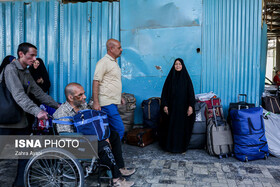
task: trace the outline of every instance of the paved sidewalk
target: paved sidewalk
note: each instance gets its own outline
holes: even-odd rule
[[[247,163],[241,162],[234,158],[229,158],[219,159],[213,156],[209,156],[204,150],[189,150],[184,154],[172,154],[161,151],[156,143],[155,143],[144,148],[141,148],[124,144],[123,147],[125,161],[127,167],[134,167],[138,169],[135,174],[128,178],[128,180],[136,181],[134,186],[143,187],[172,187],[195,186],[232,187],[236,186],[273,187],[280,186],[280,159],[275,157],[270,156],[267,160],[263,160],[251,161]],[[17,161],[3,160],[0,163],[0,186],[11,186],[15,176]],[[93,177],[86,178],[86,186],[94,186],[95,182]]]
[[[231,157],[229,158],[219,159],[216,157],[208,155],[205,150],[189,150],[183,154],[174,154],[161,151],[156,142],[153,144],[142,149],[134,146],[124,145],[124,155],[126,162],[129,166],[134,166],[138,169],[135,175],[131,176],[129,180],[135,181],[135,186],[169,187],[170,186],[178,187],[189,186],[208,186],[223,187],[230,186],[228,187],[241,186],[262,186],[266,187],[271,186],[280,186],[280,159],[275,157],[270,157],[266,160],[261,160],[251,161],[247,163],[241,162],[236,159]]]

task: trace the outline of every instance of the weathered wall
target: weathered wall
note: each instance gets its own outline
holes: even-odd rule
[[[96,62],[106,54],[106,41],[110,38],[114,38],[119,39],[119,2],[115,2],[111,3],[107,2],[97,3],[99,2],[93,2],[69,4],[63,4],[56,0],[52,0],[43,2],[35,1],[29,3],[19,2],[12,2],[0,3],[0,59],[2,59],[7,55],[11,54],[16,56],[17,46],[24,41],[32,43],[38,47],[38,57],[42,58],[49,72],[51,83],[50,95],[60,102],[65,102],[64,91],[64,87],[70,82],[78,82],[84,86],[87,97],[91,97],[91,89],[93,76]]]
[[[154,0],[150,1],[144,0],[121,0],[121,41],[123,49],[121,60],[123,79],[123,91],[135,94],[137,102],[137,106],[135,120],[136,123],[142,123],[142,113],[140,105],[143,100],[152,97],[160,97],[162,88],[165,80],[172,66],[175,59],[179,57],[183,59],[187,69],[192,79],[196,93],[201,93],[201,54],[197,52],[197,48],[201,48],[201,35],[202,13],[202,1],[192,0]]]
[[[123,47],[123,53],[120,61],[123,77],[123,91],[135,94],[137,101],[137,108],[135,116],[135,123],[142,123],[142,113],[140,104],[143,100],[153,96],[160,96],[163,84],[175,58],[180,57],[184,60],[193,82],[196,93],[213,91],[221,97],[226,112],[230,102],[237,101],[237,94],[242,93],[248,94],[248,101],[258,105],[264,85],[264,79],[266,52],[266,25],[262,28],[261,20],[262,0],[172,0],[122,0],[118,2],[93,2],[69,4],[62,4],[56,0],[48,1],[12,2],[0,3],[0,59],[9,54],[15,55],[19,43],[26,41],[35,44],[38,48],[38,57],[43,58],[49,72],[52,85],[50,93],[55,99],[61,102],[65,100],[63,90],[67,83],[75,81],[81,83],[85,88],[87,97],[91,96],[91,86],[96,62],[106,53],[105,42],[110,38],[120,39]],[[199,47],[202,52],[196,52]]]
[[[203,0],[203,24],[202,39],[203,43],[202,56],[202,64],[201,91],[206,92],[213,91],[221,97],[226,112],[230,102],[236,102],[238,93],[244,93],[248,95],[248,102],[255,103],[258,107],[260,100],[261,94],[264,84],[264,78],[265,66],[264,66],[266,58],[266,27],[262,28],[262,0],[226,0],[218,0],[214,1],[210,0]]]

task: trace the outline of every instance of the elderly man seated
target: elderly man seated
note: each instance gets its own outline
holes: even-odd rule
[[[101,164],[107,165],[111,169],[113,177],[114,186],[129,187],[135,183],[131,181],[127,181],[121,176],[128,176],[132,175],[135,171],[135,169],[128,169],[124,167],[124,161],[122,155],[121,143],[119,136],[117,132],[111,131],[109,139],[103,140],[98,142],[98,155],[100,159]],[[65,88],[65,95],[67,101],[60,106],[53,115],[55,119],[68,116],[72,116],[76,115],[78,111],[82,110],[89,109],[89,108],[85,100],[86,98],[84,88],[80,84],[76,83],[69,83]],[[56,127],[58,133],[65,132],[74,132],[74,127],[71,125],[67,125],[57,124]]]

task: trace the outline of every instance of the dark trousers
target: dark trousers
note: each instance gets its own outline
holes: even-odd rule
[[[28,161],[28,159],[19,159],[18,162],[17,173],[16,178],[13,185],[18,186],[24,186],[24,173],[25,167]],[[29,127],[25,128],[0,128],[0,135],[29,135],[31,132]],[[3,144],[0,145],[1,149],[0,151],[2,151],[2,150],[5,145],[1,145]]]
[[[120,138],[118,133],[114,131],[111,131],[111,133],[109,139],[112,148],[111,150],[110,146],[107,141],[103,140],[103,141],[98,142],[98,154],[100,161],[100,163],[106,165],[110,168],[112,172],[113,178],[117,178],[122,176],[119,170],[119,169],[124,167],[124,161],[122,155],[122,151]]]

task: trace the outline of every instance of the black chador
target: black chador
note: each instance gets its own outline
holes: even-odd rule
[[[195,118],[195,112],[194,108],[195,102],[195,98],[193,86],[191,79],[189,75],[182,59],[179,58],[175,60],[173,65],[165,81],[162,92],[161,97],[162,101],[161,112],[161,123],[159,127],[159,143],[162,148],[166,151],[176,153],[181,153],[186,151],[189,143]],[[181,71],[177,71],[175,68],[176,61],[179,61],[182,65]],[[193,110],[193,114],[189,116],[187,114],[189,106],[191,106]],[[168,116],[163,110],[166,105],[168,108]]]

